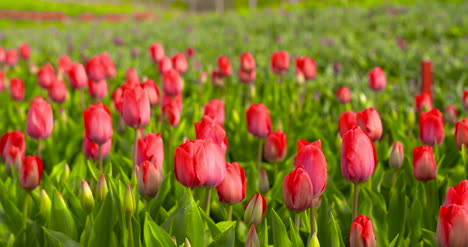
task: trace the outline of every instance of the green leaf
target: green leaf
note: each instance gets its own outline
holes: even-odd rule
[[[89,246],[96,246],[98,247],[103,246],[107,246],[111,240],[112,234],[112,229],[114,225],[115,220],[118,216],[118,215],[115,209],[116,205],[114,202],[115,192],[111,188],[105,199],[103,204],[100,209],[98,214],[96,217],[95,222],[92,229],[89,241]]]
[[[221,232],[221,231],[214,222],[212,218],[208,216],[204,210],[201,210],[199,207],[199,211],[204,220],[207,225],[210,232],[212,236],[216,236],[222,233]]]
[[[399,236],[399,234],[397,234],[394,239],[393,239],[389,245],[389,247],[393,247],[397,244]]]
[[[146,246],[156,246],[165,247],[176,246],[172,240],[170,236],[164,229],[159,226],[150,218],[148,214],[146,214],[144,226],[144,238]]]
[[[286,247],[291,246],[291,243],[288,237],[287,233],[286,228],[281,219],[275,211],[276,210],[272,209],[272,214],[273,242],[274,246],[279,246]]]
[[[50,222],[49,226],[51,230],[59,231],[63,233],[75,241],[78,237],[78,235],[74,219],[71,213],[64,202],[62,198],[57,194],[59,193],[54,193],[52,204],[52,209]]]
[[[169,219],[163,224],[163,228],[170,229],[170,235],[175,236],[179,245],[185,242],[185,238],[189,239],[190,243],[194,246],[205,246],[205,236],[202,218],[201,218],[198,207],[193,199],[190,189],[186,189],[184,194],[179,203],[179,207],[177,209]]]
[[[60,232],[55,231],[48,229],[44,227],[43,229],[46,234],[46,235],[51,242],[57,244],[58,246],[73,247],[80,247],[81,245],[75,241],[71,239],[66,235]]]
[[[210,243],[209,247],[222,246],[230,247],[234,246],[235,242],[235,230],[236,222],[230,221],[224,221],[217,224],[218,230],[219,228],[222,232],[213,238],[215,239]]]
[[[342,234],[338,223],[336,222],[334,217],[332,213],[330,214],[331,218],[331,221],[329,226],[331,227],[331,232],[332,236],[331,237],[331,242],[332,240],[331,246],[345,246],[344,242],[342,238]]]
[[[297,229],[295,224],[292,219],[293,218],[289,218],[290,226],[290,237],[292,245],[292,246],[299,247],[304,247],[304,244],[299,234],[298,229]]]

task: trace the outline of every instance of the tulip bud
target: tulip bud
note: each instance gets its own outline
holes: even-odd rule
[[[143,195],[150,197],[155,197],[159,190],[160,186],[163,181],[164,177],[164,173],[163,169],[162,164],[158,164],[155,160],[154,162],[148,161],[144,161],[144,162],[136,166],[136,172],[138,180],[138,192]]]
[[[341,104],[345,105],[349,103],[351,99],[351,93],[348,87],[342,87],[338,89],[336,93],[337,101]]]
[[[195,55],[195,49],[192,47],[188,47],[186,50],[186,54],[189,58],[193,58]]]
[[[90,188],[87,182],[83,179],[82,181],[80,193],[80,200],[82,208],[89,214],[93,209],[94,207],[94,198]]]
[[[64,167],[61,178],[60,182],[61,181],[63,184],[66,181],[69,176],[70,172],[70,169],[68,164],[65,164]]]
[[[458,205],[463,207],[468,214],[468,180],[463,180],[457,186],[448,189],[447,194],[445,201],[444,206],[448,207],[453,204]]]
[[[41,190],[40,199],[40,214],[43,219],[48,219],[50,215],[51,211],[51,201],[49,197],[44,189]]]
[[[128,185],[127,188],[124,201],[124,209],[126,214],[128,215],[132,215],[135,210],[135,200],[132,191],[131,185]]]
[[[222,100],[218,99],[213,99],[206,104],[204,108],[204,116],[208,116],[216,120],[218,123],[223,124],[225,119],[225,116],[224,103]]]
[[[285,204],[288,209],[292,211],[303,211],[308,209],[312,207],[313,203],[314,189],[311,181],[307,173],[301,165],[293,170],[290,174],[285,177],[283,184],[283,196]]]
[[[244,200],[246,193],[246,182],[245,173],[242,167],[238,163],[234,162],[232,163],[226,163],[226,175],[222,183],[216,187],[218,193],[219,201],[223,203],[230,204],[235,204],[240,202]]]
[[[104,200],[108,192],[108,189],[106,180],[104,174],[101,174],[100,179],[99,177],[98,183],[96,187],[96,194],[98,198],[98,200],[102,203]]]
[[[437,167],[432,147],[428,146],[422,146],[420,147],[415,147],[413,151],[413,175],[417,180],[425,182],[436,178],[436,171]]]
[[[8,132],[3,135],[0,140],[0,156],[5,164],[7,168],[7,172],[11,171],[11,165],[19,169],[21,165],[22,159],[25,154],[25,138],[22,132],[18,130]]]
[[[189,238],[185,238],[185,247],[191,247],[191,244],[189,240],[187,239]]]
[[[138,139],[137,160],[137,164],[141,164],[145,161],[149,161],[154,162],[158,166],[162,166],[164,162],[164,146],[162,138],[160,133],[155,134],[153,133],[149,133],[143,138]]]
[[[343,137],[347,131],[351,129],[355,126],[356,126],[356,113],[355,113],[352,111],[348,111],[341,114],[339,119],[338,126],[340,136]]]
[[[370,71],[368,75],[369,81],[369,87],[374,91],[381,91],[385,89],[386,83],[386,76],[384,72],[381,67],[375,67]]]
[[[267,172],[266,170],[262,170],[260,171],[259,184],[259,188],[261,193],[265,194],[270,190],[270,186]]]
[[[341,156],[341,168],[343,176],[349,181],[356,184],[364,182],[374,173],[377,162],[377,157],[374,145],[370,138],[366,135],[362,129],[356,126],[354,127],[345,134],[343,138]]]
[[[432,110],[433,106],[432,105],[432,98],[430,94],[425,92],[422,93],[417,95],[415,95],[416,109],[419,112],[428,111]]]
[[[435,146],[433,145],[438,145],[442,142],[444,135],[444,124],[442,115],[438,109],[433,109],[427,113],[423,111],[420,115],[420,138],[422,142],[426,145]]]
[[[349,241],[349,247],[376,247],[376,238],[374,232],[373,225],[369,218],[363,215],[358,215],[351,225]]]
[[[25,92],[25,86],[22,79],[17,78],[13,78],[10,80],[9,91],[10,97],[15,101],[22,101],[24,100]]]
[[[272,124],[270,114],[268,109],[265,105],[261,104],[253,104],[249,106],[249,107],[246,113],[247,124],[249,133],[256,137],[261,138],[265,138],[271,131]]]
[[[372,107],[370,107],[365,109],[361,112],[358,112],[356,116],[356,124],[363,129],[365,133],[369,136],[372,141],[377,141],[381,139],[383,131],[382,122],[379,113]]]
[[[463,108],[466,110],[468,110],[468,90],[464,90],[463,92],[462,101]]]
[[[447,105],[444,109],[445,115],[445,119],[447,123],[454,125],[456,124],[458,120],[458,116],[457,109],[454,105]]]
[[[465,147],[468,147],[468,118],[466,118],[456,123],[455,128],[455,139],[458,150],[460,151],[462,150],[462,146],[465,145]]]
[[[226,137],[226,133],[223,126],[210,117],[208,116],[204,116],[201,122],[194,122],[196,137],[198,139],[207,139],[212,140],[225,154],[228,147],[228,142]]]
[[[297,153],[294,160],[294,164],[296,168],[303,167],[307,173],[312,184],[312,196],[317,199],[323,192],[326,186],[327,182],[327,162],[322,150],[320,140],[310,143],[304,140],[298,140]]]
[[[36,96],[32,101],[29,110],[28,109],[26,132],[30,137],[38,140],[42,140],[46,139],[50,136],[53,129],[54,122],[53,121],[53,112],[50,104],[40,96]]]
[[[282,75],[286,73],[289,67],[290,62],[289,59],[289,54],[285,51],[278,51],[274,53],[273,54],[270,59],[270,67],[273,72],[274,73],[278,75]]]
[[[43,170],[43,163],[41,159],[39,157],[35,156],[28,156],[23,158],[21,168],[20,166],[19,175],[19,181],[21,186],[25,189],[29,190],[33,190],[38,186],[39,186],[41,181]]]
[[[264,157],[267,161],[274,162],[280,162],[285,158],[287,150],[287,138],[283,131],[281,130],[276,130],[278,131],[270,132],[266,138],[264,149]]]
[[[394,143],[391,150],[389,161],[389,166],[393,168],[401,168],[403,164],[404,160],[404,151],[401,142],[398,141]]]
[[[260,242],[254,225],[251,225],[247,238],[246,242],[245,247],[260,247]]]
[[[261,223],[266,210],[267,205],[265,200],[263,196],[259,193],[255,193],[257,194],[254,194],[245,207],[244,221],[245,223],[251,225],[249,224],[257,225]]]
[[[468,213],[461,206],[453,204],[449,206],[441,206],[440,208],[438,220],[436,237],[438,246],[442,247],[463,246],[468,246],[468,236],[465,231],[468,229]]]
[[[312,238],[310,240],[308,245],[306,246],[309,247],[320,247],[320,244],[316,233],[315,232],[312,236]]]

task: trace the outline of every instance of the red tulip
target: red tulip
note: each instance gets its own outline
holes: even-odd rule
[[[440,208],[437,227],[437,232],[436,237],[438,246],[443,247],[468,246],[468,235],[465,233],[468,228],[468,213],[461,206],[457,205],[451,205],[449,206],[441,206]]]
[[[172,62],[173,68],[182,74],[187,72],[188,70],[188,62],[186,57],[184,53],[176,53],[172,58]]]
[[[264,149],[264,157],[267,161],[274,162],[280,162],[285,158],[287,150],[287,138],[285,134],[282,130],[277,130],[273,132],[270,132],[266,138]]]
[[[174,128],[178,126],[179,125],[182,112],[182,95],[178,95],[174,97],[172,97],[164,95],[162,105],[162,112],[164,117],[169,124]]]
[[[0,64],[2,64],[6,62],[6,53],[5,49],[4,49],[0,47]]]
[[[62,79],[56,78],[54,82],[48,91],[48,97],[55,103],[59,104],[63,103],[67,99],[68,93],[68,92],[67,88]]]
[[[321,142],[320,140],[310,143],[305,140],[299,140],[297,148],[297,155],[295,156],[294,163],[295,167],[303,167],[308,174],[313,186],[312,195],[314,198],[318,198],[323,192],[326,186],[327,182],[327,162],[321,148]]]
[[[340,136],[343,137],[346,132],[356,126],[356,113],[355,113],[352,111],[348,111],[343,113],[340,115],[338,126]]]
[[[264,197],[259,193],[257,193],[253,195],[244,208],[245,210],[244,218],[244,222],[249,225],[257,225],[261,223],[267,207],[266,201]]]
[[[71,64],[67,73],[69,79],[70,85],[74,90],[81,89],[86,87],[88,83],[88,79],[84,66],[80,63],[75,62]]]
[[[145,127],[148,123],[150,118],[151,112],[149,99],[147,94],[144,89],[140,85],[130,89],[125,90],[123,95],[122,116],[125,124],[133,128],[140,128]]]
[[[432,110],[433,106],[432,105],[432,99],[430,94],[425,92],[422,93],[415,96],[416,108],[418,112],[427,111],[425,110],[429,111]]]
[[[445,201],[444,206],[448,207],[453,204],[458,205],[464,208],[465,212],[467,212],[468,214],[468,180],[463,180],[457,186],[448,189],[447,194]]]
[[[413,175],[417,180],[425,182],[436,178],[436,171],[437,167],[432,147],[428,146],[422,146],[420,147],[415,147],[413,151]]]
[[[371,139],[371,140],[376,141],[380,140],[382,136],[383,130],[381,119],[379,113],[372,107],[370,107],[365,109],[361,112],[356,113],[356,122],[357,126],[361,127],[365,132]]]
[[[55,81],[56,79],[56,77],[54,69],[50,63],[46,63],[41,69],[40,68],[37,74],[39,87],[40,86],[43,89],[49,89]]]
[[[43,163],[41,159],[39,157],[35,156],[28,156],[23,158],[21,168],[20,166],[19,175],[19,181],[21,186],[25,189],[29,190],[33,190],[38,186],[40,185],[42,175],[43,171]]]
[[[58,63],[59,73],[67,73],[70,69],[73,63],[73,62],[68,55],[63,55],[58,59]]]
[[[31,49],[29,45],[25,43],[24,43],[20,45],[19,46],[18,48],[21,59],[26,60],[28,60],[30,58],[31,54]]]
[[[164,94],[166,94],[170,96],[175,96],[182,93],[184,86],[184,82],[182,78],[179,73],[175,69],[171,69],[163,73],[163,76],[162,81]]]
[[[369,218],[363,215],[358,215],[351,225],[349,241],[349,247],[373,247],[377,246],[376,242],[376,238],[374,234],[373,225]]]
[[[466,118],[456,123],[455,128],[455,139],[458,150],[462,150],[462,147],[464,144],[467,149],[468,147],[468,118]]]
[[[274,53],[273,54],[270,59],[270,67],[274,74],[282,75],[286,73],[289,67],[289,62],[290,64],[289,58],[289,54],[285,51],[278,51]]]
[[[248,72],[252,71],[256,69],[256,63],[254,58],[252,54],[248,52],[245,52],[241,54],[240,59],[240,70],[247,72]]]
[[[315,61],[311,58],[307,57],[296,57],[296,76],[301,76],[306,80],[313,80],[316,76],[316,65]]]
[[[165,72],[170,70],[173,69],[172,64],[171,58],[164,56],[159,60],[158,61],[158,69],[160,74],[164,74]]]
[[[95,82],[103,81],[106,77],[106,68],[104,64],[100,55],[96,55],[87,61],[86,66],[86,71],[89,79]]]
[[[260,138],[264,138],[271,132],[272,124],[269,111],[265,105],[261,104],[251,104],[246,113],[247,122],[248,128],[249,133],[256,137]]]
[[[157,62],[161,60],[164,56],[164,48],[161,44],[157,43],[153,43],[149,48],[150,55],[153,62]]]
[[[47,139],[51,135],[53,128],[54,123],[53,120],[53,112],[50,104],[40,96],[36,96],[32,101],[29,110],[28,110],[26,131],[29,136],[34,139],[41,140]]]
[[[457,123],[458,119],[458,115],[457,108],[453,105],[448,105],[444,108],[445,118],[446,122],[447,122],[450,124],[454,125]]]
[[[218,194],[219,200],[222,203],[231,204],[235,204],[239,203],[243,201],[246,195],[246,182],[245,173],[242,167],[238,163],[235,162],[231,163],[226,163],[226,175],[222,183],[217,186],[216,189]]]
[[[128,81],[133,84],[137,84],[140,83],[140,80],[138,76],[137,71],[133,68],[128,68],[126,71],[126,76],[125,74],[126,81]]]
[[[87,159],[95,161],[98,161],[100,157],[99,156],[99,145],[91,141],[85,134],[83,144],[84,153]],[[108,156],[112,145],[112,141],[111,137],[108,141],[101,145],[102,158],[104,158]]]
[[[256,70],[246,71],[239,69],[238,72],[238,76],[241,83],[248,84],[254,82],[256,79]]]
[[[138,190],[140,194],[146,196],[151,197],[155,197],[159,190],[160,186],[163,181],[164,177],[164,173],[163,169],[162,164],[159,164],[148,161],[145,161],[137,166],[136,167],[136,173],[138,181]]]
[[[347,87],[342,87],[338,89],[336,93],[337,101],[341,104],[345,105],[349,103],[351,99],[351,93],[349,88]]]
[[[109,109],[102,103],[100,102],[89,106],[89,108],[83,111],[83,117],[85,129],[85,135],[93,142],[97,144],[102,145],[108,142],[111,138],[113,134],[112,123],[112,118]]]
[[[109,79],[115,77],[116,73],[116,67],[110,56],[107,52],[106,52],[99,54],[100,58],[105,70],[105,75],[107,79]]]
[[[403,164],[404,160],[404,154],[403,145],[400,143],[402,142],[396,141],[392,146],[392,147],[389,160],[389,166],[393,168],[401,168]]]
[[[465,110],[468,110],[468,90],[465,90],[463,91],[462,104]]]
[[[350,130],[343,136],[341,156],[341,168],[343,176],[349,181],[356,184],[364,182],[374,173],[377,162],[376,150],[372,141],[362,129],[356,126]]]
[[[10,49],[6,51],[5,57],[5,61],[7,65],[12,67],[17,65],[18,59],[18,55],[16,50],[14,49]]]
[[[224,81],[223,77],[220,72],[216,71],[212,71],[211,78],[212,85],[215,87],[222,87],[224,85]]]
[[[204,116],[208,116],[216,120],[218,123],[223,124],[225,119],[225,116],[224,103],[222,100],[218,99],[213,99],[206,104],[204,108]]]
[[[186,49],[186,53],[189,58],[190,58],[194,57],[195,53],[195,49],[193,47],[189,47]]]
[[[150,103],[151,107],[153,107],[159,104],[159,99],[160,95],[159,90],[156,84],[153,80],[149,79],[148,79],[143,83],[141,85],[146,92],[148,96]]]
[[[420,128],[420,138],[422,142],[426,145],[435,146],[433,145],[438,145],[442,142],[444,135],[444,126],[443,119],[442,115],[438,109],[433,109],[427,113],[423,111],[420,115],[420,122],[419,120]]]
[[[11,98],[16,101],[20,101],[24,100],[25,92],[25,86],[22,80],[18,78],[12,78],[10,81],[9,91],[10,95]]]
[[[108,89],[108,85],[105,79],[97,82],[90,80],[88,82],[88,91],[91,97],[97,101],[102,100],[106,95],[107,97]]]
[[[0,71],[0,92],[3,92],[5,88],[5,81],[6,77],[4,72],[1,69]]]
[[[291,173],[284,178],[283,187],[283,196],[285,204],[288,209],[292,211],[303,211],[308,209],[312,207],[313,203],[313,194],[314,190],[313,185],[310,179],[308,174],[302,166],[298,166]]]
[[[210,140],[201,139],[197,140],[188,140],[183,144],[176,148],[175,153],[175,175],[177,180],[183,185],[190,188],[204,186],[208,188],[216,187],[222,183],[226,175],[226,168],[224,155],[220,148]]]
[[[22,132],[18,130],[8,132],[3,135],[0,140],[0,155],[3,161],[7,166],[7,170],[12,166],[19,168],[21,164],[22,159],[25,154],[25,138]]]
[[[381,67],[375,67],[369,72],[368,76],[369,82],[369,87],[374,91],[381,91],[385,89],[386,85],[386,76],[384,72]]]
[[[226,133],[223,126],[210,117],[208,116],[204,116],[201,122],[196,122],[194,123],[196,135],[196,139],[207,139],[212,140],[225,154],[228,147],[228,142],[226,137]]]
[[[227,77],[231,75],[232,71],[232,66],[230,61],[228,57],[224,56],[220,56],[219,58],[218,56],[217,63],[219,76],[223,77]]]
[[[141,164],[145,161],[150,161],[158,165],[158,166],[162,166],[164,161],[164,146],[162,138],[160,133],[155,134],[153,133],[149,133],[143,138],[138,139],[137,160],[137,164]]]
[[[128,81],[124,83],[119,87],[112,93],[112,100],[115,108],[121,115],[122,113],[123,99],[124,91],[128,89],[130,89],[140,84],[132,84]]]

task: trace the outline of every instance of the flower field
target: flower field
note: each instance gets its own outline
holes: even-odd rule
[[[468,159],[466,147],[468,143],[468,90],[464,90],[468,75],[468,3],[421,3],[406,6],[382,5],[370,7],[329,7],[309,9],[265,9],[242,15],[231,13],[223,15],[180,16],[162,21],[142,21],[51,24],[32,24],[18,29],[10,23],[0,33],[0,190],[0,246],[314,246],[468,246]]]

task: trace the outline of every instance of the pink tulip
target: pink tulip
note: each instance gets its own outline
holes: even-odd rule
[[[83,117],[85,129],[85,135],[93,142],[97,144],[102,145],[108,142],[111,138],[113,134],[112,123],[112,118],[109,109],[102,103],[100,102],[93,105],[90,105],[88,109],[83,111]]]
[[[149,79],[148,79],[143,83],[141,85],[146,92],[148,96],[150,103],[151,107],[153,107],[159,104],[160,93],[158,88],[156,84],[153,80]]]
[[[206,104],[204,108],[204,116],[208,116],[216,120],[218,123],[223,124],[225,119],[224,101],[223,101],[219,99],[213,99]]]
[[[7,170],[12,166],[19,168],[25,153],[26,146],[25,145],[25,138],[22,132],[18,130],[8,132],[3,135],[0,140],[0,156],[2,160],[7,166]]]
[[[420,181],[425,182],[436,178],[436,171],[437,167],[432,147],[428,146],[423,146],[419,147],[415,147],[413,151],[413,174],[416,179]]]
[[[298,166],[288,175],[284,178],[283,187],[283,196],[285,204],[288,209],[292,211],[303,211],[308,209],[313,206],[313,194],[314,190],[313,185],[310,179],[308,174],[302,166]]]
[[[349,241],[349,247],[375,247],[377,246],[376,242],[376,238],[374,232],[373,225],[369,218],[363,215],[358,215],[351,225]]]
[[[174,68],[163,73],[162,84],[163,82],[163,88],[164,94],[166,94],[169,96],[175,96],[182,93],[182,91],[184,87],[184,82],[182,78],[179,73]]]
[[[39,87],[40,86],[43,89],[49,89],[53,85],[56,80],[55,70],[54,69],[50,63],[46,63],[41,69],[40,68],[37,74]]]
[[[149,99],[147,94],[144,89],[140,85],[130,89],[125,90],[123,95],[122,116],[125,124],[133,128],[140,128],[145,127],[148,123],[150,118],[151,112]]]
[[[246,113],[247,123],[249,133],[256,137],[260,138],[264,138],[271,132],[272,124],[270,114],[268,109],[265,105],[261,104],[253,104],[249,106],[249,107]]]
[[[266,138],[264,149],[264,157],[267,161],[274,162],[280,162],[285,158],[287,150],[287,138],[285,134],[282,130],[276,130],[278,131],[270,132]]]
[[[201,122],[194,122],[196,137],[198,139],[207,139],[212,140],[225,154],[228,147],[228,142],[226,137],[226,133],[223,126],[210,117],[208,116],[204,116]]]
[[[31,102],[30,107],[28,111],[26,124],[26,131],[29,136],[34,139],[41,140],[47,139],[51,135],[53,128],[54,123],[53,118],[53,113],[51,105],[45,100],[40,96],[36,96]]]
[[[461,206],[453,204],[449,206],[441,206],[440,208],[438,220],[436,237],[437,239],[437,246],[443,247],[468,246],[468,235],[465,233],[468,228],[468,214]]]
[[[442,142],[444,135],[444,125],[443,118],[441,112],[437,109],[433,109],[427,113],[423,111],[420,115],[420,119],[419,123],[420,127],[420,138],[422,142],[426,145],[435,146],[433,145],[438,145]]]
[[[216,188],[220,202],[228,204],[235,204],[239,203],[243,201],[246,195],[246,182],[245,173],[242,167],[238,163],[235,162],[231,163],[226,163],[226,175],[222,183],[217,186]]]
[[[188,62],[186,57],[184,53],[176,53],[172,58],[172,62],[173,68],[182,74],[187,72],[188,70]]]
[[[11,98],[16,101],[22,101],[24,100],[25,92],[25,86],[22,79],[17,78],[13,78],[10,80],[9,93]]]
[[[149,48],[150,55],[152,60],[155,62],[157,62],[161,60],[164,56],[164,48],[162,45],[162,44],[157,43],[153,43]]]
[[[155,134],[153,133],[148,133],[145,137],[138,139],[137,160],[137,164],[141,164],[145,161],[150,161],[157,164],[157,165],[162,166],[164,161],[164,146],[162,138],[160,133]]]
[[[428,93],[424,92],[415,96],[416,108],[418,112],[422,112],[426,110],[428,111],[432,110],[433,106],[431,95]]]
[[[357,126],[361,127],[365,132],[371,139],[373,141],[377,141],[381,139],[383,131],[382,122],[379,113],[372,107],[370,107],[365,109],[361,112],[358,112],[356,116],[356,122]]]
[[[97,101],[102,100],[106,95],[107,97],[108,89],[108,85],[105,79],[97,82],[90,80],[88,82],[88,90],[91,97]]]
[[[156,196],[163,181],[164,177],[164,173],[163,169],[162,164],[159,164],[148,161],[145,161],[137,166],[136,167],[136,173],[138,181],[138,190],[140,194],[145,196],[152,197]]]
[[[71,88],[75,90],[81,89],[86,87],[88,83],[88,79],[84,66],[80,63],[72,63],[69,68],[67,72],[68,77]]]
[[[182,95],[180,95],[173,97],[168,96],[164,95],[163,97],[162,106],[162,111],[164,119],[174,128],[178,126],[180,122],[182,111]]]
[[[62,79],[56,78],[56,79],[52,86],[49,88],[48,93],[48,97],[55,103],[60,104],[66,101],[68,95],[68,91],[66,86]]]
[[[274,53],[273,54],[270,59],[270,67],[274,74],[282,75],[286,73],[289,67],[290,62],[289,59],[289,54],[285,51],[278,51]]]
[[[297,155],[295,156],[294,163],[295,167],[303,167],[308,174],[313,186],[312,195],[314,198],[318,198],[323,192],[327,184],[327,162],[322,150],[320,140],[310,143],[304,140],[299,140],[297,148]]]
[[[336,93],[337,101],[341,104],[345,105],[349,103],[351,99],[351,93],[348,87],[342,87],[338,89]]]

